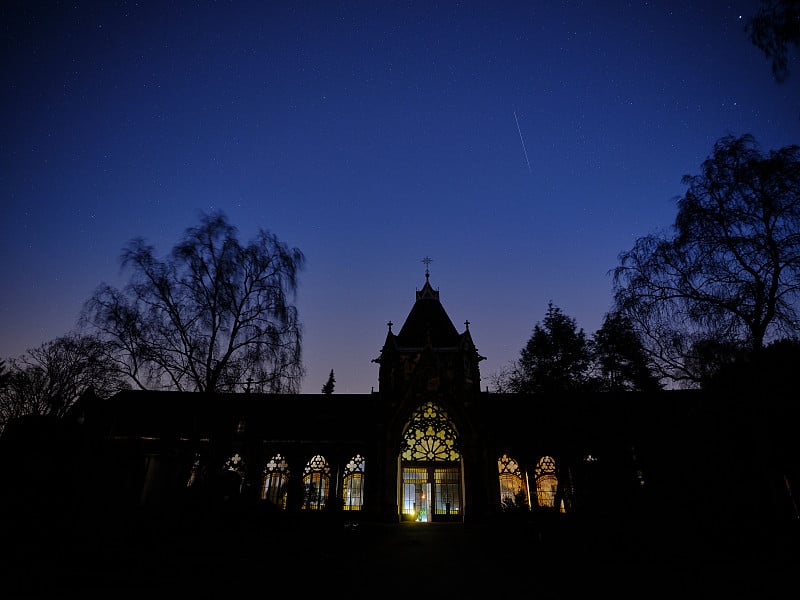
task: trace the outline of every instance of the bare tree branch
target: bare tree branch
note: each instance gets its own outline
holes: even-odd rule
[[[244,389],[271,391],[297,391],[304,372],[301,359],[302,332],[296,308],[291,304],[305,258],[297,248],[289,248],[274,235],[263,230],[246,246],[239,243],[236,230],[220,212],[202,216],[200,226],[189,228],[166,260],[156,259],[153,248],[140,239],[133,239],[122,255],[122,265],[132,271],[131,280],[123,292],[102,285],[85,305],[80,323],[104,336],[117,352],[117,366],[141,387],[204,391],[234,391]]]

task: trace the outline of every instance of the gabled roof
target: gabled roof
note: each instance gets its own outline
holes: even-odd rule
[[[459,346],[460,336],[439,299],[439,292],[430,285],[428,274],[426,272],[426,282],[422,289],[416,292],[416,301],[396,338],[397,346],[403,348],[411,348],[424,347],[430,343],[434,348],[455,347]]]

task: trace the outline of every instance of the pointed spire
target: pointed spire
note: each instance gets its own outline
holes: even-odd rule
[[[426,256],[420,261],[426,264],[425,276],[426,280],[422,289],[416,292],[416,300],[424,299],[434,299],[438,300],[439,296],[438,291],[434,290],[430,284],[429,278],[430,276],[429,265],[434,260],[427,256]]]

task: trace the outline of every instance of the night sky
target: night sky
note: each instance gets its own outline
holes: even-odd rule
[[[800,69],[794,67],[786,84],[775,83],[767,60],[744,33],[745,20],[758,10],[758,1],[656,1],[648,2],[4,2],[0,11],[3,36],[3,115],[0,141],[1,231],[0,358],[12,358],[72,330],[84,301],[102,281],[120,287],[129,279],[117,260],[128,240],[141,235],[165,256],[203,211],[222,210],[247,242],[260,226],[307,255],[296,301],[304,327],[305,393],[318,393],[333,368],[337,393],[367,393],[378,386],[376,364],[390,319],[398,332],[425,280],[424,256],[431,256],[430,280],[459,332],[467,319],[482,361],[483,388],[490,384],[490,375],[516,358],[551,300],[591,336],[612,304],[611,271],[637,238],[672,225],[684,174],[696,174],[722,135],[752,133],[764,151],[800,142]]]

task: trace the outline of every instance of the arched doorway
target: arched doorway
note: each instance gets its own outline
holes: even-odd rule
[[[446,412],[433,402],[425,402],[411,415],[403,435],[399,456],[399,496],[402,521],[426,522],[463,521],[463,468],[457,433]]]

